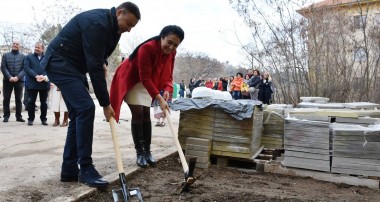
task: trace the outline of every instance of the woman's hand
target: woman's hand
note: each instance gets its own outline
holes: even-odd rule
[[[157,101],[158,100],[160,107],[163,112],[168,111],[169,113],[169,106],[165,99],[160,95],[158,94],[156,97]],[[166,90],[165,92],[167,92]],[[164,94],[165,96],[165,93]]]
[[[170,97],[169,98],[170,95],[168,91],[164,91],[163,96],[164,100],[167,101],[168,101]]]

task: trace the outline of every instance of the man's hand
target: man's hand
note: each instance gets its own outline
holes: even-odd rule
[[[103,68],[105,77],[107,80],[108,74],[108,69],[106,64],[103,64]]]
[[[20,79],[16,76],[17,77],[10,77],[9,82],[18,82],[19,80]]]
[[[115,117],[115,113],[111,105],[107,105],[109,106],[104,106],[103,109],[104,114],[107,122],[109,121],[111,117]]]
[[[39,82],[45,81],[45,79],[46,79],[44,75],[38,75],[35,77],[38,83]]]

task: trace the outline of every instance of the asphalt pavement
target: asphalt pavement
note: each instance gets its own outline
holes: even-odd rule
[[[40,110],[36,111],[36,119],[33,126],[28,126],[27,123],[16,122],[14,111],[14,102],[12,98],[11,104],[12,112],[8,123],[3,122],[2,102],[3,96],[0,94],[0,111],[1,115],[0,122],[0,201],[72,201],[89,193],[96,190],[80,183],[63,183],[59,181],[60,177],[60,169],[62,161],[62,153],[66,135],[67,127],[53,127],[54,117],[54,113],[48,110],[48,126],[42,125],[39,119]],[[110,128],[109,123],[104,120],[103,110],[98,104],[97,100],[94,98],[96,109],[94,132],[93,155],[93,160],[96,168],[104,178],[112,182],[118,180],[118,175]],[[121,112],[120,122],[117,127],[122,158],[126,175],[140,168],[135,164],[136,156],[130,128],[131,114],[127,105],[123,104]],[[153,107],[151,113],[153,129],[152,144],[151,148],[153,156],[158,160],[177,151],[175,146],[173,137],[167,124],[163,127],[155,127],[156,120],[153,117]],[[178,127],[179,112],[171,112],[171,118],[176,131]],[[27,113],[24,109],[22,113],[24,119],[27,120]]]

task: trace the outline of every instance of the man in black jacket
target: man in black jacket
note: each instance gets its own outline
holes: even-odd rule
[[[20,46],[20,41],[13,41],[12,48],[11,52],[4,54],[2,58],[1,66],[1,70],[4,76],[3,81],[3,105],[4,117],[3,122],[8,122],[10,115],[10,101],[13,89],[14,90],[16,106],[16,121],[21,122],[26,122],[22,117],[21,113],[22,109],[22,103],[21,98],[22,100],[24,73],[23,63],[24,61],[24,55],[19,52]]]
[[[36,42],[34,53],[29,54],[26,58],[24,64],[24,69],[26,76],[26,89],[27,87],[29,97],[27,105],[28,113],[28,125],[32,127],[35,116],[35,104],[38,93],[39,94],[40,100],[40,105],[41,113],[40,117],[42,125],[48,125],[46,115],[47,117],[47,101],[48,93],[50,88],[50,84],[47,77],[45,72],[40,63],[44,56],[44,44],[41,42]]]
[[[91,157],[92,153],[93,132],[95,112],[95,105],[88,91],[88,86],[86,73],[89,74],[94,91],[99,103],[102,107],[107,121],[114,116],[114,112],[110,104],[105,75],[105,61],[111,55],[118,43],[122,33],[130,31],[138,22],[140,18],[140,12],[138,7],[134,4],[130,2],[124,2],[116,8],[106,9],[96,9],[83,12],[73,17],[48,46],[42,64],[46,71],[50,81],[60,89],[69,112],[69,119],[70,119],[63,156],[63,160],[61,174],[61,181],[66,182],[78,180],[92,187],[106,187],[109,183],[102,178],[95,168]],[[80,171],[78,168],[78,163],[80,166]]]

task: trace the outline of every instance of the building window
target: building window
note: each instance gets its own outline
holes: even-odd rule
[[[360,48],[356,48],[354,54],[354,61],[357,62],[361,62],[366,61],[367,58],[366,55],[365,49],[362,47],[358,47]]]
[[[360,15],[358,16],[354,16],[354,28],[357,29],[363,29],[365,28],[366,18],[368,16],[364,15]]]

